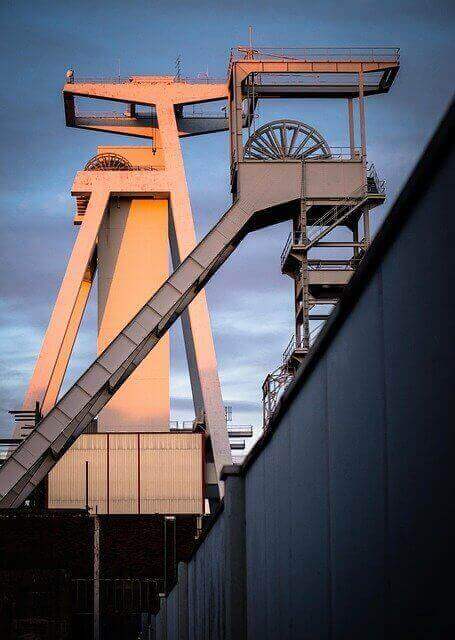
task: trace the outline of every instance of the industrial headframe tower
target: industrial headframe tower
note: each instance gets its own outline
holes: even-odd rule
[[[0,507],[18,507],[49,473],[51,486],[73,504],[64,480],[75,468],[70,455],[98,416],[98,444],[90,444],[99,484],[91,497],[99,512],[180,512],[203,513],[204,488],[187,495],[180,484],[166,477],[167,467],[178,467],[190,485],[203,486],[203,464],[216,488],[222,466],[232,461],[213,344],[203,287],[249,232],[290,219],[293,228],[281,258],[282,271],[293,278],[295,294],[295,334],[278,369],[267,377],[263,387],[265,428],[282,392],[309,351],[316,331],[338,299],[370,244],[370,210],[385,200],[384,185],[366,158],[365,97],[388,92],[399,69],[399,50],[394,48],[306,49],[236,48],[231,54],[228,81],[148,76],[96,80],[75,78],[71,73],[63,90],[67,125],[152,139],[152,147],[102,148],[76,177],[71,191],[77,200],[80,229],[19,419],[29,426],[22,440],[0,470]],[[233,204],[197,245],[179,138],[229,129]],[[348,147],[332,148],[321,133],[306,122],[280,119],[255,129],[255,114],[259,101],[269,99],[321,98],[347,101]],[[206,434],[161,433],[168,430],[168,330],[178,317],[182,318],[195,407]],[[97,265],[99,276],[99,356],[59,400],[58,394]],[[74,107],[77,96],[124,102],[123,112],[83,114]],[[188,106],[228,98],[227,118],[188,112]],[[350,251],[349,258],[312,256],[320,248]],[[138,489],[123,486],[118,466],[125,465]],[[166,239],[168,225],[174,272],[167,278]],[[352,238],[331,240],[329,235],[340,226],[351,231]],[[355,142],[354,102],[358,102],[359,148]],[[37,401],[40,411],[35,424],[27,423]],[[199,442],[183,443],[182,437],[199,438]]]

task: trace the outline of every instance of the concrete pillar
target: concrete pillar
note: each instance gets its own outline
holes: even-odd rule
[[[98,353],[102,352],[118,333],[162,284],[169,275],[168,206],[167,200],[139,198],[113,198],[110,201],[100,229],[98,240]],[[100,413],[98,420],[98,431],[168,431],[170,408],[169,372],[170,364],[169,337],[166,334]],[[138,148],[127,148],[113,147],[113,151],[138,164],[141,159]],[[143,150],[144,162],[152,163],[152,152],[149,146]],[[111,150],[108,148],[101,148],[102,153]]]
[[[75,242],[48,326],[38,359],[24,399],[22,410],[33,410],[37,400],[40,404],[41,411],[44,416],[55,405],[85,306],[90,288],[84,279],[92,259],[96,244],[97,236],[107,203],[109,194],[107,190],[101,189],[91,195],[83,221]],[[20,432],[19,424],[13,429],[13,437],[19,437]]]
[[[189,620],[188,597],[188,564],[181,562],[178,566],[178,583],[176,587],[178,590],[178,640],[188,640],[189,636]]]
[[[203,289],[192,302],[181,317],[194,402],[196,412],[204,410],[206,424],[211,440],[215,465],[218,475],[223,466],[231,463],[232,459],[226,425],[225,411],[222,398],[215,351],[206,299]],[[174,270],[196,246],[195,232],[178,130],[173,105],[166,102],[160,102],[156,105],[167,174],[170,186],[170,244]]]
[[[223,468],[221,477],[225,482],[225,511],[224,516],[226,520],[226,552],[225,601],[226,627],[226,640],[244,640],[247,636],[246,563],[246,531],[245,508],[245,489],[244,478],[238,465],[231,465]]]

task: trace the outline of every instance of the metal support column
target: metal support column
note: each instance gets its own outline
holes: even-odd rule
[[[364,241],[367,247],[369,246],[371,242],[370,221],[369,209],[365,207],[363,214],[364,236]]]
[[[302,294],[302,311],[301,334],[300,339],[297,343],[297,332],[296,335],[296,347],[303,349],[306,353],[309,349],[310,344],[309,327],[309,286],[308,263],[308,256],[306,251],[302,254],[300,266],[300,282]],[[307,231],[307,205],[305,195],[306,191],[305,182],[305,164],[302,159],[301,190],[299,224],[299,231],[301,240],[301,244],[306,245],[308,240]],[[296,308],[296,313],[298,312],[298,308]],[[298,324],[296,321],[296,329]]]
[[[348,108],[349,130],[350,154],[352,160],[355,156],[355,139],[354,120],[353,99],[349,97],[348,102]]]
[[[353,239],[353,252],[354,258],[358,258],[359,254],[359,232],[358,221],[357,221],[353,223],[352,233]]]
[[[366,132],[365,119],[364,96],[364,81],[363,68],[361,64],[359,67],[358,79],[359,89],[359,108],[360,130],[361,150],[362,154],[362,158],[365,162],[366,156]]]
[[[94,515],[94,554],[93,577],[93,636],[94,640],[99,640],[100,636],[100,520],[98,515]]]

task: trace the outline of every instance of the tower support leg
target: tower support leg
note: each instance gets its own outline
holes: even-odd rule
[[[218,374],[216,356],[205,293],[201,291],[183,314],[182,323],[195,410],[204,412],[206,425],[211,439],[214,461],[218,477],[224,465],[231,464],[232,460],[227,430],[225,413]],[[196,246],[195,230],[174,109],[171,104],[163,103],[156,106],[167,171],[169,176],[171,217],[170,230],[170,244],[174,270]]]
[[[108,191],[97,191],[91,195],[83,221],[74,245],[41,348],[23,403],[24,410],[34,407],[37,400],[40,404],[42,414],[45,415],[55,404],[68,363],[91,286],[91,279],[88,275],[93,259],[98,231],[109,197]]]

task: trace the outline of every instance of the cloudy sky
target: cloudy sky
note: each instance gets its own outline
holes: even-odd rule
[[[440,0],[327,1],[281,0],[172,2],[99,0],[57,1],[1,1],[1,120],[0,279],[1,283],[0,358],[0,434],[9,434],[8,409],[19,408],[76,233],[71,218],[75,207],[69,192],[74,174],[95,152],[97,144],[135,144],[131,139],[65,128],[61,95],[65,71],[69,66],[82,76],[129,74],[173,74],[176,55],[181,55],[184,76],[208,71],[213,76],[224,76],[230,46],[247,42],[248,24],[253,25],[256,46],[391,45],[401,46],[402,70],[390,94],[367,99],[368,155],[388,184],[388,203],[375,214],[375,229],[379,225],[422,150],[447,105],[453,89],[454,29],[454,3]],[[207,287],[225,402],[234,406],[234,422],[260,424],[261,385],[266,373],[276,367],[293,330],[291,281],[280,274],[279,257],[289,227],[283,224],[249,236]],[[198,235],[203,236],[229,205],[227,133],[185,141],[183,146]],[[345,103],[297,103],[270,105],[260,113],[263,120],[290,115],[318,127],[332,145],[347,144]],[[172,335],[172,407],[174,420],[192,418],[189,386],[179,325]],[[95,356],[95,304],[91,299],[66,380],[66,386]]]

